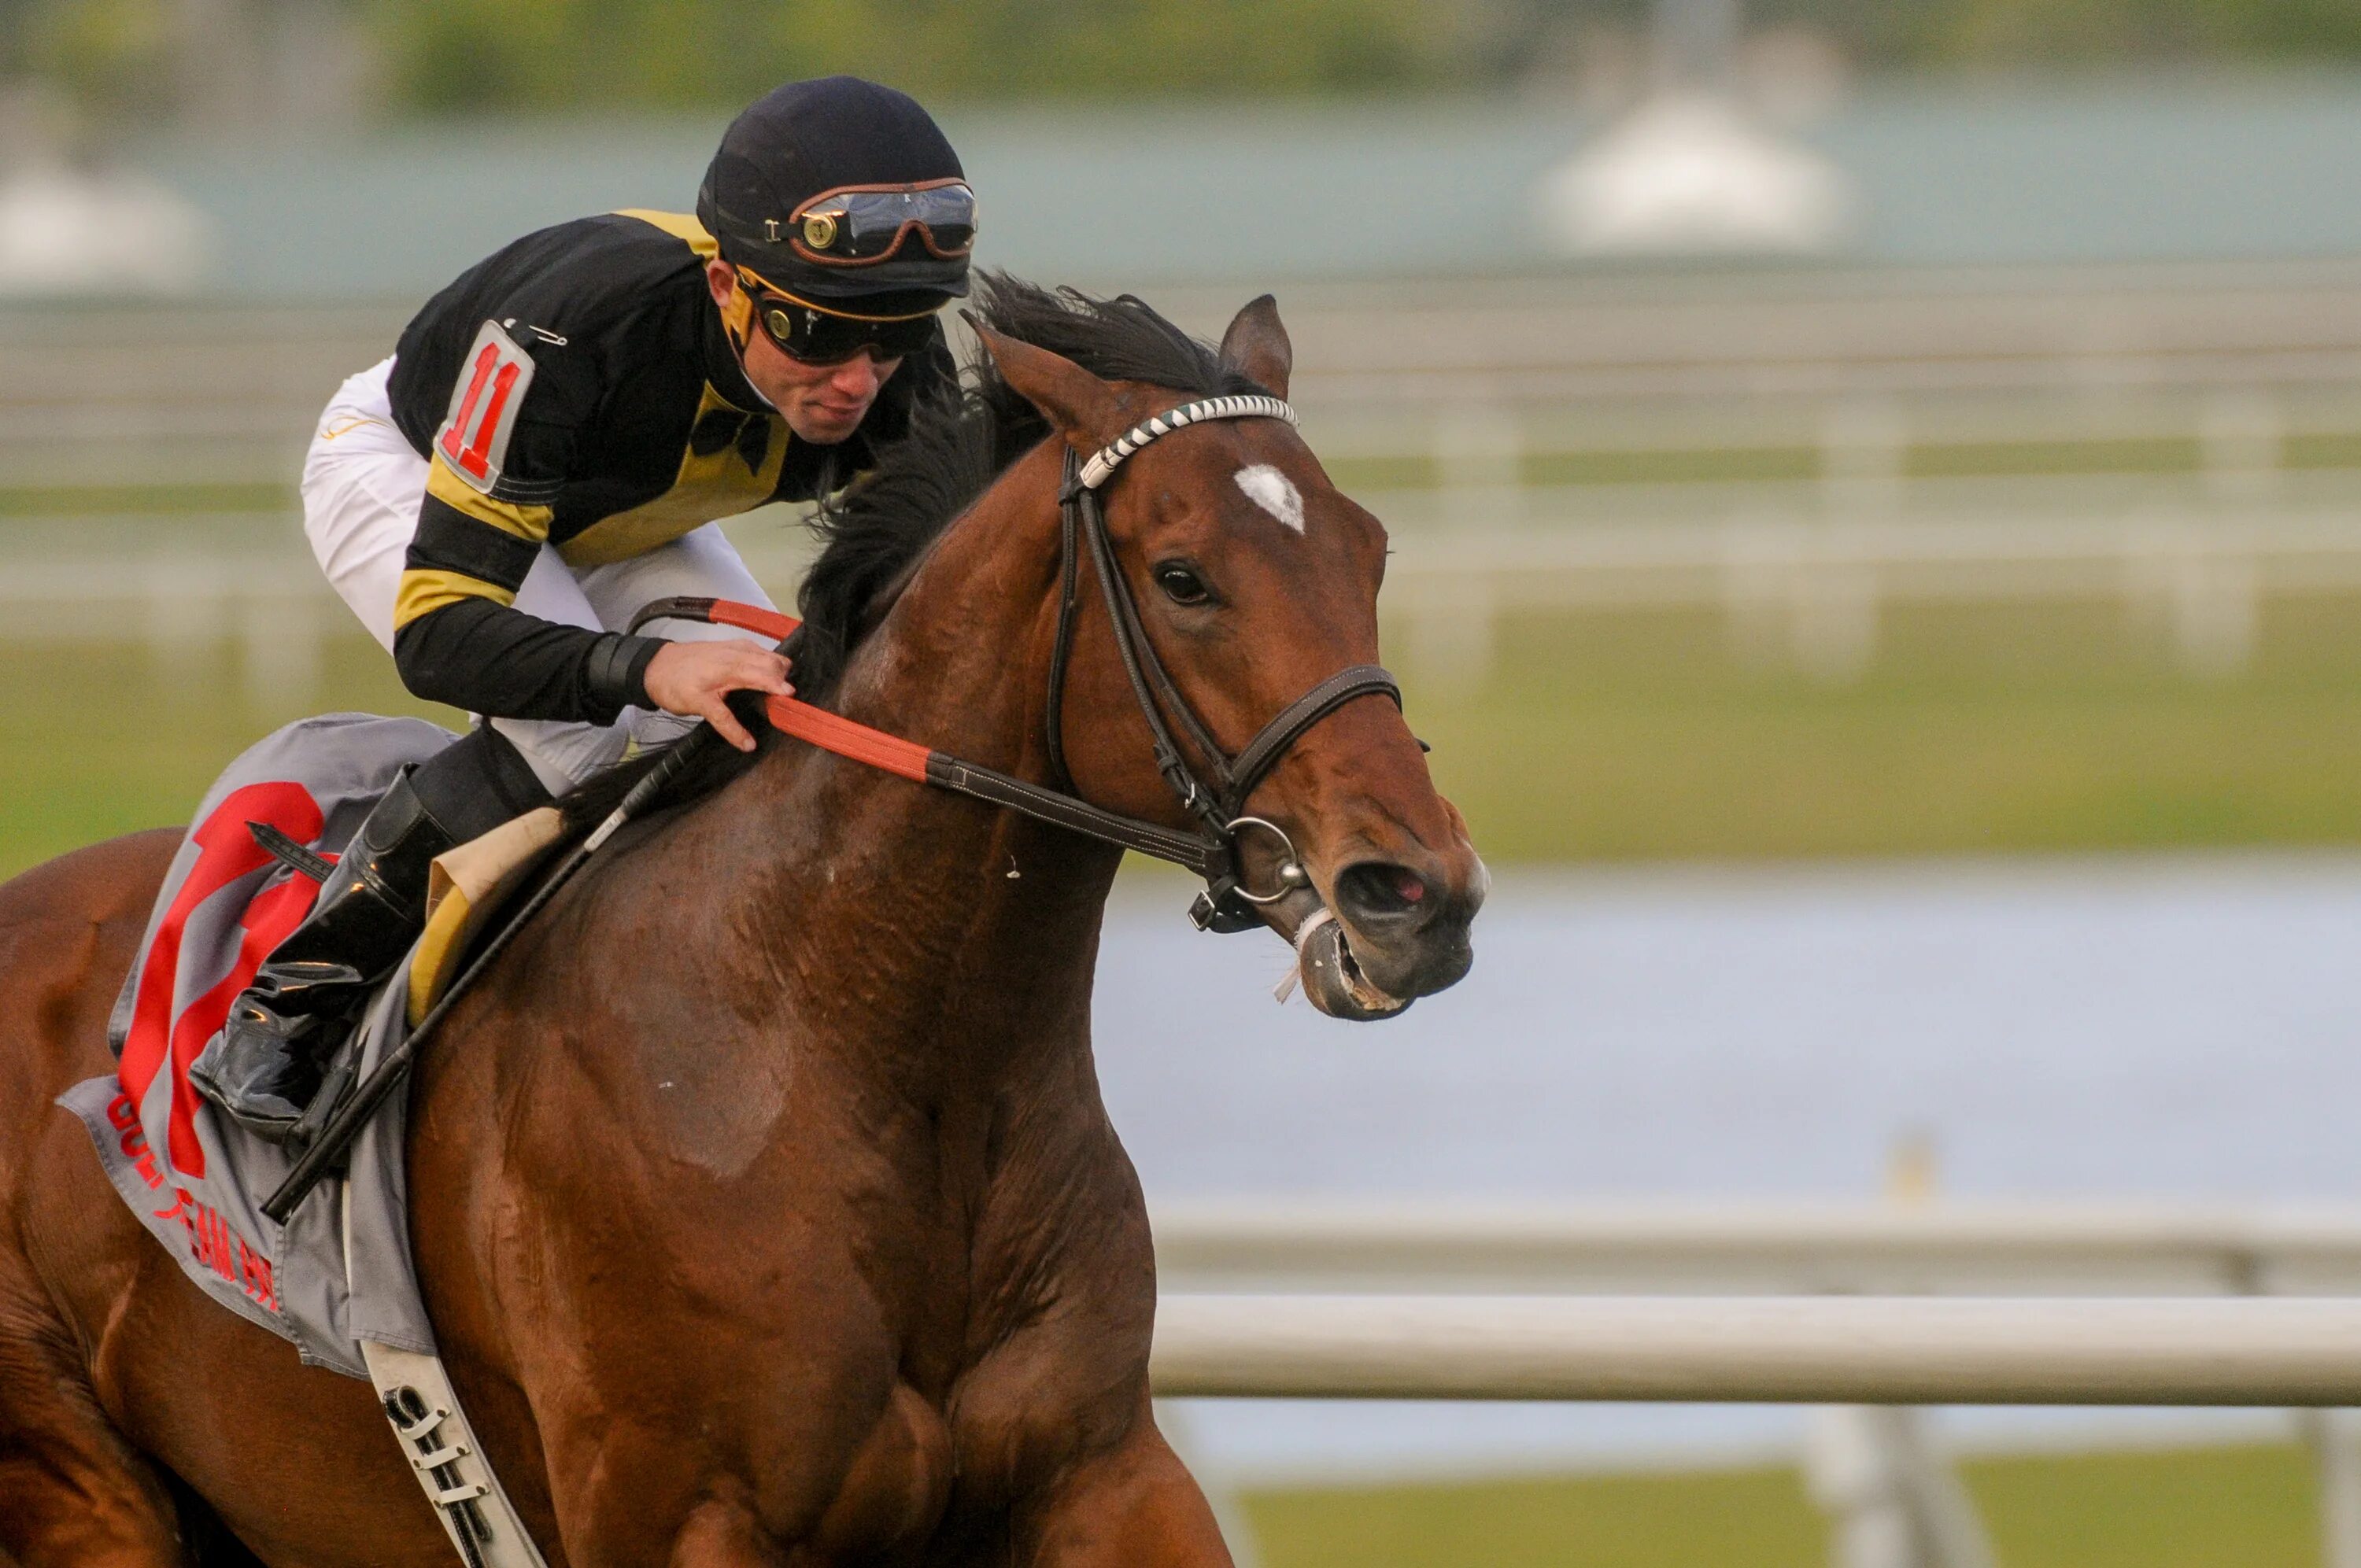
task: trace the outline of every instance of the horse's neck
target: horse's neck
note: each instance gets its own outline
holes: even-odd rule
[[[750,907],[766,911],[766,939],[790,973],[826,974],[839,992],[858,997],[865,1019],[862,1063],[890,1073],[933,1073],[927,1051],[954,1054],[962,1076],[1087,1050],[1087,1003],[1101,917],[1118,854],[1104,847],[859,764],[791,745],[775,748],[746,783],[764,818],[743,841],[766,846],[748,864]],[[942,536],[882,622],[853,654],[833,705],[849,718],[895,735],[1026,776],[1040,777],[1045,751],[1039,734],[1058,553],[1053,463],[1038,455],[1020,464]]]
[[[834,705],[850,718],[971,760],[1017,773],[1040,766],[1042,747],[1038,717],[1047,683],[1049,597],[1060,559],[1053,465],[1039,451],[1021,460],[942,534],[917,566],[878,627],[852,652]]]

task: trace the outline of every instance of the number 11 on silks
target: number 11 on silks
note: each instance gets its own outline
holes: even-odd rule
[[[534,361],[495,321],[486,321],[464,361],[463,378],[455,388],[451,411],[434,444],[447,464],[470,485],[489,493],[500,478],[516,416],[534,373]]]

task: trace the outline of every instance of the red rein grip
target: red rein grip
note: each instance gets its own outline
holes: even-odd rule
[[[765,708],[772,725],[783,733],[807,741],[822,749],[922,784],[927,783],[929,749],[861,725],[794,698],[769,697]]]
[[[850,759],[921,784],[928,783],[928,749],[859,724],[793,697],[772,697],[766,700],[766,714],[774,727],[781,732]],[[719,598],[706,609],[704,617],[712,623],[730,626],[784,641],[799,623],[794,619],[775,610]]]
[[[783,641],[800,624],[797,620],[780,612],[736,601],[715,599],[706,614],[710,622],[750,630]]]

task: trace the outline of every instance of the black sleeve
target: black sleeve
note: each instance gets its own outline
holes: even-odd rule
[[[544,620],[487,598],[468,597],[455,599],[403,623],[395,633],[394,659],[404,684],[414,695],[489,716],[610,724],[626,706],[653,707],[643,687],[646,667],[664,644],[662,640],[585,630]]]
[[[444,398],[444,414],[429,446],[429,477],[396,599],[394,649],[397,669],[412,693],[491,717],[611,723],[626,705],[648,706],[643,674],[661,642],[552,623],[511,606],[550,532],[553,502],[573,464],[576,444],[604,390],[602,366],[588,343],[521,329],[512,334],[504,319],[485,319],[446,389],[420,383],[412,396]]]

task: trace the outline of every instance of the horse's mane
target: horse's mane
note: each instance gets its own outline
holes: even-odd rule
[[[822,499],[809,525],[824,543],[798,593],[801,625],[785,644],[799,697],[824,707],[833,698],[851,652],[874,627],[930,546],[1010,466],[1050,433],[1047,421],[1005,381],[988,355],[978,348],[964,366],[960,384],[914,405],[906,434],[881,450],[873,467],[837,495]],[[980,273],[971,316],[1000,334],[1056,352],[1105,380],[1142,382],[1194,397],[1266,390],[1133,295],[1098,298],[1071,289],[1051,291],[998,272]],[[587,782],[565,801],[569,825],[582,830],[603,819],[660,753],[628,760]],[[714,747],[706,764],[689,767],[664,794],[667,804],[697,799],[744,771],[752,759],[728,748]],[[765,749],[777,740],[754,694],[740,693],[731,706]]]

